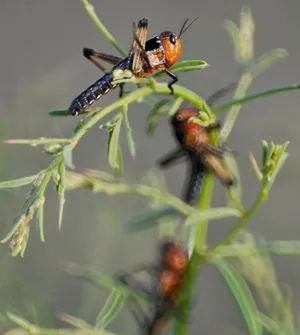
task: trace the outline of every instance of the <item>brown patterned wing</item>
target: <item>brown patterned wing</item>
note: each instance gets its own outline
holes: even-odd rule
[[[145,53],[145,46],[147,37],[148,27],[148,21],[146,18],[142,18],[144,19],[139,20],[137,26],[137,28],[133,22],[133,40],[130,55],[132,58],[131,71],[132,69],[133,73],[139,72],[142,68],[143,62],[143,53]]]

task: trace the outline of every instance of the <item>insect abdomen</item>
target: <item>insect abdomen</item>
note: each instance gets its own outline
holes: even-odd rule
[[[128,63],[127,58],[123,60],[112,69],[112,71],[106,74],[91,85],[73,100],[68,110],[71,114],[75,116],[79,114],[101,97],[106,94],[112,89],[117,86],[112,84],[113,78],[113,71],[116,69],[120,69],[124,70],[128,67]]]
[[[115,87],[116,86],[111,84],[112,81],[110,72],[108,73],[91,85],[89,87],[73,100],[69,108],[69,110],[72,114],[73,115],[77,115],[97,100],[99,99],[105,94]]]

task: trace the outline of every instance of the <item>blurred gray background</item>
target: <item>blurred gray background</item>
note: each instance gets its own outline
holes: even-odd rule
[[[46,193],[45,220],[46,243],[40,243],[33,227],[25,259],[11,259],[6,245],[0,247],[0,313],[7,310],[16,311],[44,326],[63,326],[55,317],[56,312],[63,311],[93,322],[107,295],[106,290],[100,291],[62,272],[59,268],[60,261],[69,260],[112,274],[138,262],[153,259],[157,240],[157,231],[151,230],[137,234],[124,234],[123,221],[146,207],[146,201],[136,196],[120,196],[112,198],[101,195],[95,196],[88,191],[76,191],[67,194],[62,232],[57,231],[57,200],[54,190],[50,188]],[[74,118],[49,118],[48,111],[67,108],[73,98],[102,74],[81,55],[82,47],[88,47],[110,53],[116,53],[96,29],[79,1],[71,0],[2,0],[0,6],[0,38],[1,42],[0,63],[0,138],[69,137],[78,120]],[[201,17],[183,37],[183,51],[181,59],[205,59],[211,66],[202,72],[180,73],[180,83],[205,97],[217,89],[238,78],[239,68],[234,60],[232,44],[223,28],[224,20],[229,19],[238,22],[242,5],[250,5],[256,22],[255,43],[255,57],[273,48],[281,47],[288,50],[289,56],[256,79],[249,91],[296,82],[300,80],[299,0],[253,0],[167,1],[149,0],[106,1],[94,0],[93,3],[99,16],[124,47],[128,48],[131,40],[132,22],[144,16],[149,19],[151,37],[164,30],[178,30],[186,17]],[[300,235],[299,214],[299,140],[299,93],[295,91],[252,102],[243,107],[236,126],[229,139],[228,145],[239,152],[238,160],[242,177],[245,206],[249,205],[259,189],[247,158],[250,150],[260,157],[260,142],[262,138],[279,142],[290,140],[289,151],[291,155],[280,174],[268,200],[251,221],[249,227],[252,232],[267,239],[296,239]],[[207,264],[199,274],[196,303],[191,316],[190,334],[225,334],[225,326],[243,328],[238,312],[216,269]],[[124,177],[131,182],[138,182],[143,174],[153,168],[156,160],[174,146],[167,120],[163,119],[153,137],[145,135],[145,121],[149,108],[143,104],[131,105],[129,116],[137,146],[137,157],[135,161],[130,158],[124,137],[122,138],[125,166]],[[52,158],[42,154],[41,148],[0,145],[1,181],[35,173],[47,166]],[[74,153],[74,162],[77,169],[85,167],[109,171],[106,155],[107,133],[95,127],[81,141]],[[296,313],[300,311],[299,275],[299,260],[295,257],[275,258],[281,287],[291,287],[292,303]],[[19,212],[28,188],[0,192],[1,236],[6,233]],[[166,172],[166,181],[170,192],[179,196],[185,177],[185,165],[180,165]],[[130,316],[125,309],[109,329],[120,334],[138,333]],[[210,240],[215,243],[230,227],[232,221],[220,222],[211,225]],[[117,91],[104,98],[100,104],[105,105],[117,97]],[[218,187],[217,203],[223,203],[222,188]]]

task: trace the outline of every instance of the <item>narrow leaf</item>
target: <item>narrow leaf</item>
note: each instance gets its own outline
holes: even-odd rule
[[[220,272],[237,304],[241,312],[245,322],[251,335],[263,335],[263,328],[260,322],[258,322],[259,316],[259,312],[256,305],[250,290],[245,281],[235,268],[230,263],[223,260],[214,260],[215,265],[216,265]]]
[[[157,126],[159,120],[161,116],[165,110],[166,105],[168,104],[169,100],[165,99],[162,99],[155,104],[149,113],[146,122],[146,130],[148,134],[153,134]]]
[[[266,165],[269,154],[269,145],[267,141],[263,140],[261,141],[262,143],[262,166],[264,167]]]
[[[195,225],[196,224],[200,221],[208,221],[230,217],[240,217],[242,213],[238,210],[234,208],[228,207],[220,207],[218,208],[212,208],[205,210],[194,210],[190,216],[186,219],[185,224],[187,226]]]
[[[16,179],[0,182],[0,189],[13,188],[15,188],[27,185],[32,183],[37,179],[38,175],[37,173],[36,175],[28,176]]]
[[[254,77],[258,75],[272,66],[282,59],[284,59],[288,54],[286,50],[282,49],[274,49],[264,54],[257,59],[254,64],[249,70],[249,71]]]
[[[148,197],[154,200],[174,207],[177,211],[187,215],[191,212],[192,208],[184,202],[178,198],[166,192],[164,192],[159,189],[145,185],[139,184],[128,184],[124,182],[117,179],[111,181],[107,181],[107,179],[97,179],[93,173],[90,177],[88,173],[84,175],[68,171],[66,174],[66,189],[70,190],[80,188],[87,188],[91,190],[96,193],[104,193],[110,196],[118,194],[127,193],[135,193],[143,196]]]
[[[229,191],[234,198],[230,197],[230,203],[234,206],[236,207],[237,203],[240,204],[242,203],[242,190],[241,177],[239,171],[239,167],[236,160],[235,156],[232,154],[227,153],[224,155],[225,161],[229,167],[231,172],[235,179],[235,183],[233,187],[231,187]]]
[[[45,197],[42,197],[39,202],[39,207],[37,208],[36,217],[36,223],[38,234],[39,232],[40,240],[43,242],[45,242],[44,231],[44,209]]]
[[[110,166],[114,169],[119,169],[120,167],[120,152],[119,143],[120,131],[123,117],[123,113],[120,113],[118,118],[116,120],[114,126],[110,132],[109,134],[108,149],[108,159]]]
[[[209,67],[209,64],[203,60],[189,60],[185,61],[181,61],[170,67],[170,71],[174,72],[172,73],[179,72],[185,72],[197,70],[201,70],[206,68]],[[155,72],[154,77],[158,77],[164,74],[164,71],[160,71],[156,73]]]
[[[132,133],[132,129],[129,122],[128,116],[128,112],[124,110],[124,114],[123,119],[126,136],[127,141],[130,154],[133,158],[136,156],[136,152],[135,143]]]
[[[115,319],[117,315],[120,311],[124,304],[124,295],[119,292],[115,290],[113,290],[110,295],[105,304],[97,316],[95,324],[95,328],[100,329],[104,329]]]
[[[17,222],[9,232],[0,242],[1,243],[5,243],[9,241],[16,232],[20,226],[21,225],[23,224],[25,216],[23,215],[22,215],[18,222]]]
[[[66,145],[63,150],[63,158],[65,166],[73,170],[74,168],[75,170],[75,165],[73,163],[72,149],[73,149],[71,145]]]
[[[88,14],[93,22],[102,34],[106,39],[124,58],[128,55],[118,43],[115,38],[108,30],[97,15],[95,11],[94,6],[91,4],[86,0],[82,0],[82,3]]]
[[[63,270],[72,275],[83,279],[94,285],[98,288],[105,288],[109,290],[111,290],[115,288],[116,284],[116,282],[108,276],[104,275],[101,273],[92,269],[81,266],[78,264],[70,262],[65,262],[67,263],[62,264]]]
[[[216,257],[226,258],[233,257],[238,257],[255,256],[259,253],[267,253],[275,255],[300,255],[300,241],[296,240],[297,241],[261,241],[259,244],[257,241],[256,245],[252,245],[247,243],[235,243],[228,245],[218,246],[218,252],[213,256]]]
[[[31,323],[25,319],[12,313],[8,312],[7,313],[8,318],[13,322],[13,323],[22,328],[30,333],[37,334],[40,330],[41,329],[37,326]]]
[[[23,144],[27,145],[27,144],[32,146],[45,145],[62,144],[66,144],[71,143],[71,139],[59,138],[46,138],[42,137],[38,139],[10,139],[3,141],[3,143],[8,144]]]
[[[117,158],[118,168],[117,166],[114,170],[114,174],[116,177],[120,177],[122,174],[123,158],[121,146],[119,143],[118,147]]]
[[[158,223],[159,225],[159,219],[163,218],[162,217],[178,215],[179,213],[173,207],[167,206],[160,206],[160,207],[152,209],[147,210],[139,213],[133,217],[127,225],[125,225],[128,229],[129,231],[134,232],[135,232],[148,229],[157,226]]]
[[[58,167],[58,171],[60,178],[58,186],[58,192],[59,204],[58,223],[58,229],[61,230],[62,220],[63,216],[63,212],[65,201],[65,166],[63,162],[61,162]]]
[[[235,105],[237,106],[232,106],[224,121],[223,126],[220,132],[219,138],[220,144],[225,143],[234,126],[235,123],[241,108],[241,105]],[[234,99],[240,98],[244,96],[253,79],[253,77],[249,72],[245,72],[241,77],[236,89],[236,91],[233,98]]]
[[[260,182],[263,178],[263,175],[254,155],[250,152],[249,155],[249,157],[251,164],[252,167],[254,172]]]
[[[271,241],[265,242],[262,244],[262,248],[273,254],[284,255],[296,255],[300,254],[300,243],[299,239],[294,241]]]
[[[92,326],[87,323],[83,320],[79,318],[73,316],[66,313],[57,313],[57,317],[61,320],[76,328],[84,330],[89,330],[93,328]]]
[[[273,173],[270,179],[267,187],[269,192],[278,174],[285,162],[289,156],[289,154],[285,152],[286,153],[283,153],[279,160],[277,164],[276,169]]]
[[[177,97],[179,98],[176,98],[174,102],[171,106],[168,112],[169,117],[170,116],[173,116],[179,108],[183,102],[184,101],[181,97]]]
[[[224,27],[226,30],[233,43],[235,52],[235,59],[239,62],[241,62],[240,51],[241,40],[240,33],[239,29],[235,23],[229,20],[226,20],[224,26]]]
[[[262,313],[260,313],[259,318],[258,316],[257,321],[261,323],[262,326],[266,329],[269,334],[276,335],[282,335],[284,334],[280,328],[276,321],[273,320],[273,319]]]
[[[133,296],[142,302],[147,301],[142,295],[137,294],[135,290],[129,286],[123,284],[116,279],[112,279],[112,278],[92,269],[81,266],[75,263],[68,262],[63,265],[63,269],[68,273],[79,278],[83,279],[92,284],[98,288],[102,289],[103,288],[110,290],[116,290],[124,294],[129,294]]]

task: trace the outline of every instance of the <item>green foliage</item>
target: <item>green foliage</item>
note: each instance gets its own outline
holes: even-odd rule
[[[44,229],[44,218],[45,192],[50,182],[54,182],[59,202],[58,227],[61,229],[66,192],[79,189],[87,189],[96,194],[103,193],[109,196],[134,193],[151,200],[153,207],[136,215],[124,228],[130,231],[139,231],[158,226],[164,217],[183,215],[185,221],[183,228],[188,238],[188,249],[190,257],[189,274],[184,282],[182,312],[188,312],[189,302],[194,290],[197,274],[205,262],[210,262],[217,267],[237,304],[249,333],[255,335],[261,335],[266,331],[272,334],[296,334],[295,324],[288,299],[279,289],[271,261],[265,254],[270,253],[285,255],[300,254],[300,241],[255,241],[251,235],[242,232],[261,204],[266,201],[271,188],[288,156],[287,150],[288,142],[281,144],[262,142],[262,161],[260,165],[250,153],[250,161],[259,183],[259,191],[250,207],[246,210],[242,203],[242,191],[239,168],[234,157],[230,154],[226,159],[238,181],[238,186],[226,191],[227,202],[224,206],[215,208],[211,206],[214,188],[214,180],[211,174],[205,174],[199,196],[198,202],[194,208],[188,205],[178,198],[156,186],[149,186],[144,183],[130,184],[121,178],[122,166],[122,153],[120,143],[121,131],[125,132],[129,151],[132,157],[136,156],[135,144],[128,115],[130,104],[146,102],[151,105],[146,124],[147,133],[153,134],[162,116],[173,115],[183,102],[189,103],[203,113],[200,122],[207,124],[215,122],[218,113],[228,110],[220,135],[214,133],[211,138],[213,144],[224,143],[230,134],[243,104],[249,101],[274,94],[300,89],[300,84],[271,88],[247,96],[246,92],[255,77],[288,55],[285,50],[275,49],[255,59],[253,47],[254,35],[254,22],[249,8],[243,8],[241,15],[240,29],[234,22],[227,21],[225,26],[233,42],[236,60],[242,67],[242,73],[232,100],[211,109],[203,99],[191,90],[178,85],[174,85],[174,95],[170,96],[170,92],[166,83],[159,83],[153,78],[137,78],[127,71],[114,73],[114,82],[144,85],[103,108],[91,108],[82,117],[70,138],[61,139],[49,138],[8,140],[4,143],[35,146],[43,146],[44,152],[53,158],[49,166],[37,174],[0,183],[0,189],[16,188],[30,185],[30,192],[24,204],[22,212],[11,231],[2,239],[1,243],[9,242],[12,256],[24,256],[30,233],[32,219],[36,216],[36,226],[41,241],[45,242]],[[58,329],[43,329],[15,314],[8,312],[7,316],[18,328],[6,334],[113,334],[105,330],[110,322],[116,318],[127,296],[131,296],[144,304],[148,302],[147,298],[106,275],[73,263],[66,263],[63,268],[68,273],[91,283],[99,289],[105,288],[111,293],[96,319],[94,326],[76,317],[62,313],[57,316],[74,328]],[[112,112],[116,112],[111,119],[99,127],[108,131],[108,161],[115,175],[87,169],[80,174],[69,170],[74,169],[72,154],[80,140],[90,129]],[[236,224],[218,244],[212,247],[208,247],[207,236],[210,221],[215,220],[221,221],[226,218],[235,218]],[[127,54],[97,16],[93,6],[86,0],[81,1],[91,19],[107,40],[123,57]],[[209,65],[203,60],[181,61],[171,68],[172,72],[202,70]],[[174,320],[174,333],[178,335],[186,334],[187,324],[180,320]],[[262,313],[249,287],[249,283],[253,286],[261,303],[266,310]],[[48,113],[52,116],[67,116],[69,112],[60,110]],[[163,100],[158,100],[152,95],[163,96]],[[243,235],[242,242],[237,239]],[[160,71],[154,77],[161,76]]]

